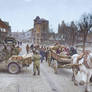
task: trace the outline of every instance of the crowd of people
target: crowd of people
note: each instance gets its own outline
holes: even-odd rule
[[[30,47],[27,43],[26,50],[28,54],[30,50],[30,48],[33,53],[33,73],[34,71],[33,75],[36,75],[36,71],[39,76],[40,74],[40,62],[43,63],[44,61],[48,62],[49,67],[51,65],[52,57],[52,50],[54,49],[55,53],[60,55],[62,52],[66,52],[67,57],[68,55],[73,57],[74,55],[73,62],[75,62],[75,60],[77,61],[76,62],[82,61],[81,60],[83,57],[84,59],[84,64],[83,62],[84,66],[84,67],[82,66],[78,66],[80,67],[74,68],[75,67],[72,68],[73,70],[74,75],[76,70],[78,68],[80,69],[76,72],[76,75],[75,74],[74,77],[74,82],[76,85],[76,81],[75,76],[78,76],[77,75],[78,72],[85,73],[86,76],[87,74],[87,81],[85,91],[88,92],[88,81],[92,80],[90,79],[92,72],[89,72],[92,70],[86,66],[88,66],[87,62],[88,56],[89,55],[91,55],[92,57],[92,53],[90,54],[86,53],[82,54],[81,58],[79,54],[79,56],[77,57],[74,56],[78,55],[76,49],[72,47],[68,48],[65,46],[64,47],[60,46],[60,45],[55,47],[55,48],[52,49],[52,48],[47,47],[43,46],[38,46],[40,45],[36,46],[31,45]],[[79,84],[82,85],[83,85],[84,82],[82,81],[81,80]],[[89,61],[92,63],[90,60]],[[78,58],[79,57],[79,61]],[[77,58],[76,60],[75,58],[76,58]],[[83,68],[85,67],[85,69]],[[63,54],[64,56],[64,53]]]
[[[33,54],[33,67],[34,75],[36,75],[36,69],[38,71],[38,75],[40,75],[40,63],[43,63],[45,60],[48,64],[49,67],[51,64],[51,60],[52,62],[53,58],[51,54],[52,50],[48,45],[48,47],[44,46],[35,45],[35,47],[32,43],[31,45],[27,44],[26,47],[26,52],[28,55],[31,51]],[[14,45],[11,46],[10,51],[8,49],[6,45],[4,45],[3,52],[5,52],[7,55],[6,59],[7,59],[11,56],[14,55],[18,55],[19,53],[19,49],[18,49],[20,45],[21,45],[23,44],[18,42],[18,46],[17,47]],[[67,48],[62,49],[66,52],[67,52],[67,55],[71,55],[72,57],[72,55],[77,53],[76,48],[75,50],[72,46],[70,49],[70,50]],[[57,54],[60,54],[61,53],[61,49],[59,47],[56,51]]]
[[[31,52],[33,52],[33,67],[34,75],[36,75],[36,69],[38,71],[38,75],[40,75],[40,61],[42,64],[45,60],[47,62],[50,67],[51,63],[51,62],[53,58],[51,55],[51,50],[52,52],[51,48],[44,46],[35,45],[35,47],[32,43],[31,45],[27,44],[26,47],[26,52],[27,54]],[[72,46],[70,49],[66,48],[62,49],[67,52],[67,55],[71,55],[72,57],[72,55],[77,53],[76,48],[75,50]],[[57,54],[60,54],[61,51],[59,47],[56,51]],[[39,59],[39,57],[40,57],[40,58]]]
[[[49,67],[50,66],[51,58],[51,51],[48,47],[42,46],[41,47],[37,45],[35,46],[32,44],[30,47],[27,43],[26,48],[26,52],[27,54],[31,52],[33,53],[33,70],[34,74],[32,75],[36,75],[36,69],[38,71],[38,75],[40,75],[40,62],[43,63],[44,61],[48,62]]]

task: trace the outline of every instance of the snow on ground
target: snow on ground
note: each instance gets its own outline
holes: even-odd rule
[[[14,74],[9,74],[5,69],[4,71],[0,70],[0,92],[82,92],[84,91],[84,87],[78,86],[74,86],[73,82],[72,81],[72,74],[71,70],[65,69],[58,69],[58,74],[55,74],[53,69],[52,68],[48,66],[47,62],[43,61],[45,62],[41,63],[41,68],[40,66],[41,74],[40,76],[36,75],[38,76],[33,76],[33,64],[29,65],[31,66],[27,68],[25,68],[18,74],[12,75]],[[20,53],[21,55],[26,53],[25,47],[26,45],[25,43],[22,47],[22,52]]]

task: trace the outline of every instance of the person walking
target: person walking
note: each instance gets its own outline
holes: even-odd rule
[[[43,63],[44,57],[44,51],[42,46],[40,50],[41,59],[41,63]]]
[[[34,46],[33,43],[30,47],[31,50],[33,51]]]
[[[51,50],[48,50],[47,60],[48,62],[49,67],[51,64]]]
[[[11,56],[14,55],[18,55],[19,53],[18,48],[15,47],[15,45],[12,45],[11,50]]]
[[[2,48],[2,53],[5,55],[3,56],[5,60],[8,60],[10,56],[9,50],[8,50],[6,45],[5,44],[3,50]]]
[[[33,51],[33,73],[34,71],[33,75],[36,75],[36,71],[38,71],[38,75],[40,75],[40,58],[41,58],[38,51]]]
[[[26,46],[26,51],[28,55],[30,48],[28,44]]]
[[[77,50],[73,47],[71,47],[70,50],[70,54],[71,56],[75,54],[77,54]]]
[[[45,52],[46,63],[48,61],[48,46]]]

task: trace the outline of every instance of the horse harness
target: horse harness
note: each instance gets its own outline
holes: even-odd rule
[[[87,67],[85,68],[90,68],[87,62],[87,58],[90,53],[90,51],[86,51],[84,52],[79,56],[77,58],[77,64],[79,64],[79,59],[80,61],[83,57],[84,58],[84,62],[81,64],[83,64]]]

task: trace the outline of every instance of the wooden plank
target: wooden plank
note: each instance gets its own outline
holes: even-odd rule
[[[71,68],[80,66],[82,64],[67,64],[63,65],[58,65],[58,68],[64,68],[71,69]]]
[[[51,53],[51,54],[53,58],[59,62],[62,62],[71,63],[71,59],[67,58],[62,58],[57,54],[54,52]]]

